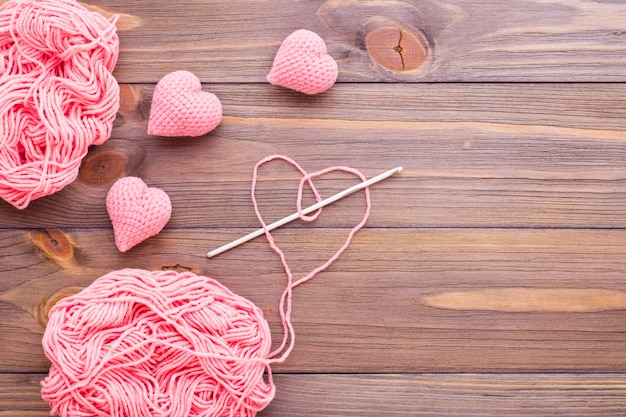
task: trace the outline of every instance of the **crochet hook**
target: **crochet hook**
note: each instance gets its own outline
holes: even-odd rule
[[[393,175],[402,171],[403,167],[396,167],[346,189],[302,210],[305,215],[313,212],[338,200],[383,180]],[[261,228],[233,241],[208,252],[206,257],[211,258],[233,248],[264,234],[265,230]],[[300,213],[296,212],[266,226],[269,231],[270,231],[297,219],[300,217]]]

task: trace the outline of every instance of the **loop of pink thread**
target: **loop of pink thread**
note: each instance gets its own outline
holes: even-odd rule
[[[250,301],[233,293],[215,280],[189,272],[155,271],[128,269],[112,272],[99,278],[78,294],[59,301],[51,310],[43,341],[44,352],[51,362],[49,374],[42,382],[42,398],[50,403],[52,412],[64,417],[182,417],[233,416],[252,417],[271,402],[276,391],[270,365],[285,360],[294,347],[295,335],[291,319],[293,288],[325,269],[345,250],[356,231],[364,226],[370,211],[369,191],[365,189],[367,207],[363,219],[349,234],[345,242],[330,259],[295,282],[282,250],[277,246],[259,210],[255,195],[258,170],[264,164],[279,158],[293,165],[303,176],[299,185],[297,206],[300,213],[303,187],[308,184],[317,199],[322,200],[311,180],[327,173],[338,170],[351,173],[364,180],[363,174],[350,168],[336,167],[309,174],[291,159],[281,156],[272,156],[261,161],[255,167],[251,194],[255,210],[272,248],[279,256],[287,274],[287,284],[280,301],[280,312],[284,333],[281,345],[272,352],[270,330],[261,310]]]
[[[297,196],[297,209],[301,219],[310,220],[302,211],[302,197],[305,184],[312,190],[317,202],[322,200],[311,179],[325,175],[332,172],[341,171],[350,173],[358,177],[361,181],[365,181],[366,177],[356,169],[340,166],[331,167],[309,174],[296,162],[291,158],[280,155],[272,155],[258,162],[254,168],[251,194],[255,212],[261,224],[271,248],[279,257],[287,276],[287,286],[281,297],[279,305],[283,328],[283,339],[280,346],[269,355],[273,358],[270,362],[282,362],[289,356],[295,344],[295,332],[291,321],[292,299],[293,288],[309,280],[322,271],[329,267],[348,247],[353,237],[366,223],[369,217],[371,209],[371,200],[368,186],[364,189],[366,208],[363,218],[349,233],[342,246],[324,263],[313,270],[305,276],[294,282],[294,278],[284,253],[275,242],[259,209],[255,195],[258,174],[260,167],[274,160],[281,160],[290,164],[298,170],[303,176],[300,181]],[[321,213],[321,207],[312,218],[317,218]]]
[[[119,107],[119,87],[112,73],[118,57],[119,45],[115,24],[117,17],[107,19],[97,13],[90,12],[73,0],[11,0],[0,6],[0,197],[20,209],[26,208],[31,201],[58,191],[76,178],[82,159],[86,154],[90,145],[100,145],[110,137],[113,122]]]

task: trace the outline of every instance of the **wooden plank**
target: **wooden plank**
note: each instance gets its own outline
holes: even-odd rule
[[[329,270],[295,291],[293,316],[297,334],[296,348],[286,363],[276,368],[281,372],[459,372],[626,371],[626,357],[622,351],[626,338],[626,230],[384,229],[368,229],[360,232],[346,254]],[[127,267],[155,270],[169,268],[194,271],[217,279],[237,293],[250,299],[265,311],[275,342],[282,336],[277,306],[285,281],[279,262],[262,238],[210,260],[203,258],[206,251],[239,235],[237,231],[203,230],[169,230],[122,255],[115,249],[112,234],[96,230],[1,231],[0,240],[3,244],[0,274],[0,347],[0,372],[44,372],[48,365],[39,344],[48,309],[61,297],[74,293],[105,273]],[[329,257],[347,231],[340,229],[285,229],[276,232],[277,241],[284,247],[295,275],[302,276]]]
[[[626,380],[623,375],[540,375],[280,375],[277,379],[277,397],[263,413],[269,416],[307,416],[314,415],[337,416],[378,416],[383,415],[406,416],[451,416],[455,415],[483,417],[496,416],[553,416],[557,415],[578,416],[622,416],[626,410],[623,399],[626,389]]]
[[[456,415],[489,417],[514,416],[552,416],[556,415],[579,416],[622,416],[626,410],[623,399],[626,395],[626,374],[553,374],[517,375],[453,374],[353,375],[304,374],[296,375],[276,374],[277,393],[273,401],[259,416],[373,416],[386,415],[409,416],[438,416],[445,417]],[[45,376],[40,374],[0,374],[0,416],[44,417],[49,415],[48,406],[39,397],[39,381]]]
[[[50,416],[50,407],[41,399],[40,392],[40,387],[39,383],[43,379],[44,375],[40,374],[0,374],[0,416],[13,417],[39,417]]]
[[[622,164],[626,155],[626,45],[623,41],[626,3],[582,0],[514,0],[507,2],[468,0],[327,1],[189,0],[155,4],[137,0],[88,0],[88,8],[110,15],[120,13],[121,54],[114,76],[122,83],[122,102],[111,141],[90,151],[77,180],[63,191],[20,211],[0,201],[0,417],[43,417],[49,410],[39,396],[39,382],[49,366],[40,346],[48,311],[57,301],[82,289],[99,276],[122,267],[188,270],[213,277],[263,308],[276,345],[282,334],[276,305],[286,280],[277,259],[262,238],[208,261],[203,253],[258,226],[249,199],[250,170],[256,161],[272,153],[288,154],[312,171],[334,164],[355,166],[370,176],[400,164],[405,172],[372,189],[374,209],[371,219],[338,263],[295,292],[293,317],[297,336],[296,348],[285,364],[275,366],[278,397],[260,416],[356,415],[503,416],[621,416],[626,414],[626,283],[626,170]],[[147,136],[146,128],[154,85],[165,73],[182,69],[191,70],[223,101],[225,117],[220,127],[202,139],[172,139]],[[171,195],[175,213],[164,232],[122,255],[116,248],[103,200],[111,184],[123,175],[136,175]],[[324,95],[308,96],[268,85],[265,78],[281,40],[302,26],[321,34],[339,65],[339,83]],[[312,226],[297,222],[275,233],[298,277],[325,260],[364,211],[363,195],[355,195],[328,208]],[[294,210],[296,176],[289,168],[273,166],[264,170],[259,192],[262,209],[270,221]],[[325,196],[354,183],[352,178],[336,175],[317,183]]]
[[[626,5],[619,2],[512,0],[504,8],[500,1],[452,0],[447,2],[408,0],[381,2],[341,0],[294,2],[286,0],[266,1],[242,0],[226,4],[218,0],[188,0],[159,4],[157,8],[141,0],[96,0],[88,2],[91,8],[107,14],[120,13],[121,50],[116,76],[124,82],[153,82],[166,73],[180,69],[191,70],[206,81],[226,83],[264,82],[280,43],[292,31],[303,28],[315,31],[327,42],[329,52],[338,62],[341,82],[366,81],[622,81],[626,78],[626,45],[623,41],[623,22],[626,18]]]
[[[325,98],[306,99],[286,93],[275,94],[268,86],[221,86],[217,92],[224,98],[225,118],[222,125],[202,139],[154,138],[145,133],[152,89],[147,86],[124,86],[122,108],[111,140],[93,149],[85,159],[78,179],[59,193],[34,202],[27,210],[19,211],[4,202],[0,202],[0,227],[110,227],[103,199],[114,180],[125,175],[139,175],[150,185],[162,188],[172,197],[174,209],[170,227],[254,227],[257,223],[248,197],[252,168],[258,160],[276,152],[296,158],[306,169],[315,170],[334,164],[355,166],[371,176],[397,165],[405,166],[404,172],[373,189],[374,212],[370,225],[378,227],[626,227],[626,168],[626,119],[621,101],[626,91],[623,85],[536,85],[520,94],[518,86],[509,84],[400,86],[396,85],[342,85]],[[293,170],[270,167],[263,172],[260,194],[267,207],[274,207],[277,213],[290,214],[295,208],[295,188],[298,183]],[[334,225],[345,226],[348,221],[344,212],[360,212],[361,196],[338,209]],[[328,195],[354,182],[345,176],[319,183]]]

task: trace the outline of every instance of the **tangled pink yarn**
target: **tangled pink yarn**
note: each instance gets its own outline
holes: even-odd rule
[[[263,379],[271,343],[269,328],[261,310],[250,301],[233,293],[215,280],[188,272],[163,271],[151,272],[133,268],[110,273],[98,279],[79,294],[60,301],[52,308],[43,342],[45,353],[52,362],[48,377],[42,383],[42,397],[52,405],[52,412],[62,416],[169,417],[223,416],[252,416],[270,402],[274,394],[274,386]]]
[[[115,24],[117,16],[107,20],[102,14],[90,12],[74,0],[11,0],[0,7],[0,197],[21,210],[33,200],[60,190],[76,178],[82,159],[86,154],[90,145],[100,145],[110,137],[113,121],[119,107],[119,86],[112,74],[119,52],[119,44]]]
[[[42,382],[42,398],[50,403],[52,412],[64,417],[252,417],[270,403],[276,391],[270,365],[285,361],[295,345],[295,334],[291,319],[293,288],[307,281],[326,268],[346,249],[355,233],[364,226],[370,211],[369,190],[365,190],[367,209],[361,222],[351,230],[343,244],[331,258],[302,278],[294,280],[283,252],[278,248],[258,210],[254,195],[258,169],[263,164],[278,158],[293,164],[302,174],[297,205],[303,219],[314,220],[320,212],[307,217],[301,211],[302,188],[306,185],[312,188],[316,198],[320,198],[311,180],[333,170],[347,171],[365,179],[360,172],[344,167],[337,167],[308,174],[290,159],[280,156],[263,159],[255,168],[252,191],[254,205],[271,247],[279,255],[287,274],[287,284],[280,301],[280,313],[284,332],[281,344],[272,351],[270,330],[261,310],[250,301],[233,293],[215,280],[189,272],[161,271],[152,272],[138,269],[126,269],[112,272],[99,278],[78,294],[61,300],[50,310],[49,319],[43,339],[44,352],[52,363],[48,375]]]

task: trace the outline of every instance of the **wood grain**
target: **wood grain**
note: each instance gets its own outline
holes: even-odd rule
[[[386,415],[409,416],[448,416],[459,415],[471,417],[508,416],[620,416],[626,411],[623,400],[626,381],[623,375],[474,375],[453,375],[309,375],[305,377],[293,375],[280,375],[277,383],[278,389],[276,400],[265,410],[267,416],[313,415],[338,416],[375,416]]]
[[[626,285],[622,279],[626,271],[626,230],[568,230],[414,229],[368,229],[358,234],[349,251],[331,269],[296,291],[294,318],[298,340],[296,349],[285,365],[277,366],[278,371],[299,372],[486,372],[491,370],[532,372],[549,371],[626,371],[626,357],[621,352],[626,339]],[[276,341],[282,335],[276,306],[286,278],[263,237],[208,261],[203,253],[239,233],[214,230],[167,231],[126,254],[117,253],[111,232],[76,230],[66,232],[0,231],[3,253],[11,253],[10,262],[0,273],[0,305],[6,318],[0,325],[0,345],[9,347],[0,353],[0,371],[43,372],[48,366],[39,344],[46,313],[55,300],[78,291],[102,274],[126,267],[150,269],[176,268],[210,276],[258,304],[265,312]],[[302,275],[329,257],[334,247],[338,247],[345,231],[338,229],[310,229],[288,228],[276,232],[277,240],[285,249],[295,274]],[[52,242],[71,242],[73,257],[68,259],[68,250],[57,253],[46,250],[45,235]]]
[[[399,0],[385,2],[342,0],[296,2],[287,0],[267,1],[238,0],[235,4],[213,0],[166,2],[149,8],[140,0],[88,1],[90,7],[106,14],[121,13],[119,25],[121,42],[120,60],[114,75],[123,82],[152,82],[167,73],[183,67],[197,74],[205,81],[224,83],[264,82],[277,49],[284,38],[294,30],[305,28],[316,32],[327,42],[329,52],[338,62],[341,82],[370,81],[552,81],[623,81],[626,77],[626,47],[623,22],[626,17],[626,5],[620,2],[512,0],[504,7],[496,1],[453,0],[443,3],[435,1]],[[371,40],[380,37],[381,32],[387,34],[395,32],[397,37],[384,42]]]
[[[8,203],[0,202],[0,227],[110,227],[103,201],[112,183],[123,175],[141,176],[149,185],[163,188],[173,200],[174,212],[170,227],[255,227],[257,223],[250,204],[249,191],[252,168],[256,161],[276,152],[290,155],[311,171],[335,164],[355,166],[370,176],[402,164],[404,171],[373,191],[375,211],[370,223],[371,227],[625,227],[626,212],[626,113],[623,101],[626,91],[622,85],[535,85],[521,90],[517,84],[461,84],[414,86],[358,84],[337,86],[325,97],[307,99],[266,86],[205,86],[224,98],[225,119],[218,129],[199,139],[174,139],[151,137],[145,133],[152,89],[148,86],[127,86],[123,89],[122,106],[112,138],[102,146],[94,147],[84,160],[78,180],[59,193],[37,201],[25,211],[16,212]],[[262,172],[260,198],[283,214],[295,211],[295,171],[275,165]],[[354,180],[345,176],[318,182],[327,195],[353,184]],[[348,220],[343,213],[361,210],[357,204],[344,203],[333,224],[345,226]]]
[[[108,16],[119,15],[120,57],[114,74],[121,84],[121,104],[110,141],[89,151],[75,183],[21,211],[0,201],[0,417],[42,417],[50,412],[39,396],[39,383],[49,368],[40,344],[49,309],[60,299],[77,292],[105,273],[125,267],[189,270],[215,278],[263,308],[275,341],[282,335],[276,306],[286,278],[263,237],[208,261],[204,253],[259,226],[248,196],[253,164],[272,153],[288,154],[310,171],[336,164],[358,167],[369,177],[401,164],[405,171],[372,188],[373,215],[338,263],[295,292],[293,317],[297,335],[296,348],[285,364],[275,366],[277,397],[260,416],[410,416],[622,416],[626,414],[626,168],[626,31],[626,3],[615,0],[513,0],[506,2],[475,0],[312,1],[192,0],[149,3],[139,0],[87,0],[85,7]],[[181,69],[193,71],[224,105],[224,119],[218,129],[199,139],[147,136],[146,128],[154,86],[163,75]],[[175,210],[164,232],[123,254],[116,250],[104,199],[114,180],[132,174],[169,193]],[[318,32],[339,64],[339,83],[322,95],[308,96],[267,84],[266,78],[279,45],[290,32],[303,28]],[[364,212],[363,196],[359,193],[333,205],[312,226],[297,222],[275,232],[297,276],[323,262]],[[263,170],[258,197],[268,221],[293,212],[297,177],[288,167],[273,164]],[[316,183],[325,196],[353,184],[356,179],[336,174]]]
[[[623,415],[626,410],[623,399],[626,394],[626,374],[552,375],[548,374],[526,375],[505,374],[501,375],[453,374],[440,375],[420,374],[357,375],[353,374],[335,375],[324,374],[310,375],[293,375],[277,374],[275,378],[277,392],[274,401],[257,416],[310,416],[314,415],[335,416],[378,416],[382,414],[398,416],[434,416],[447,417],[452,415],[475,416],[479,417],[548,416],[562,415],[587,417],[592,416],[615,417]],[[28,375],[2,374],[0,378],[0,402],[4,407],[0,412],[0,416],[39,417],[49,416],[48,407],[39,396],[39,381],[45,376],[41,374]]]

